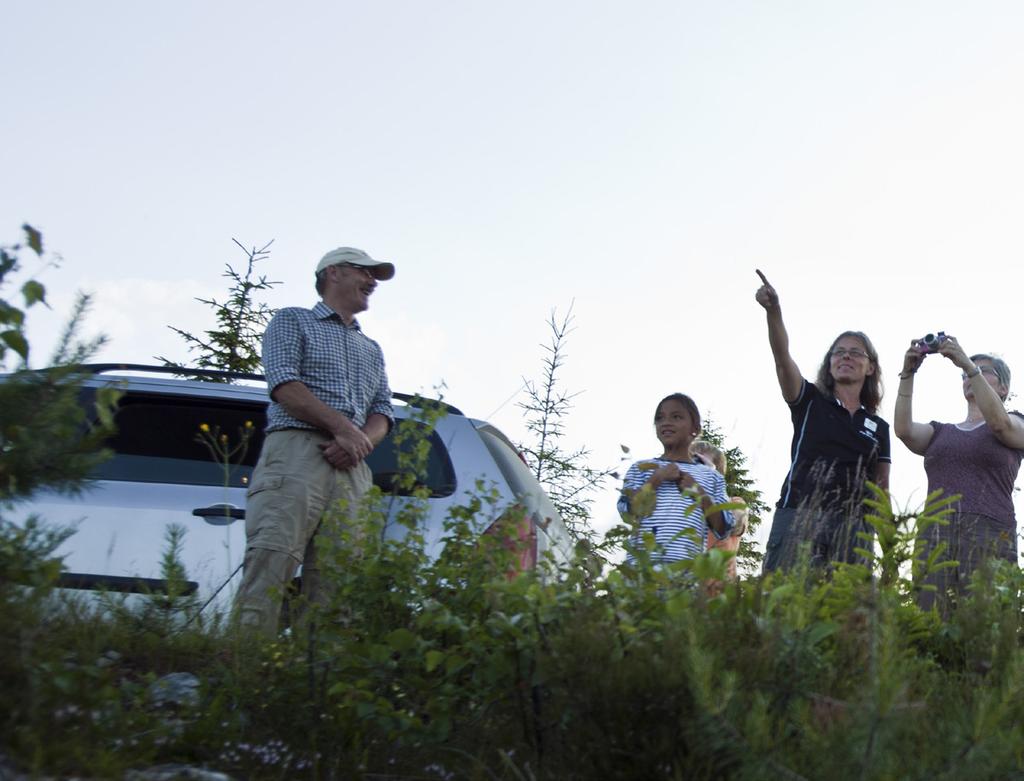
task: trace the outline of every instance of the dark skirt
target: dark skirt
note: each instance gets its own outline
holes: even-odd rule
[[[871,550],[872,542],[864,536],[870,530],[860,513],[824,512],[802,508],[776,508],[763,562],[763,572],[792,569],[802,551],[807,553],[811,567],[826,568],[835,563],[864,563],[863,557],[857,552],[858,548]]]
[[[935,586],[935,590],[923,590],[918,593],[918,604],[926,611],[937,605],[944,615],[965,594],[973,573],[989,558],[1005,559],[1015,565],[1018,561],[1017,529],[1015,521],[1000,521],[984,515],[972,513],[955,513],[950,515],[948,525],[933,524],[923,534],[926,544],[922,560],[932,553],[937,545],[943,542],[948,546],[938,561],[956,561],[957,565],[933,572],[921,579],[921,583]]]

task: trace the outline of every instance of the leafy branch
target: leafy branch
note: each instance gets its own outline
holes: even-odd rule
[[[256,301],[255,294],[271,289],[279,283],[256,274],[255,265],[269,257],[272,240],[259,248],[253,247],[248,249],[236,239],[231,239],[246,255],[245,272],[236,271],[232,264],[227,264],[223,276],[231,280],[228,298],[223,303],[213,298],[196,300],[214,310],[217,327],[205,331],[203,337],[173,326],[167,326],[184,339],[190,353],[199,353],[192,368],[163,357],[156,358],[166,366],[181,369],[182,376],[189,376],[188,368],[215,369],[243,373],[261,373],[261,338],[274,310],[264,303]],[[218,381],[205,376],[204,381]]]
[[[547,322],[550,332],[550,342],[541,346],[544,351],[541,376],[538,382],[523,378],[528,400],[517,404],[526,413],[526,428],[533,436],[533,442],[522,445],[520,449],[527,464],[558,510],[571,533],[578,539],[590,540],[593,533],[589,526],[592,495],[610,474],[610,470],[595,469],[587,463],[591,451],[584,447],[568,449],[563,446],[566,419],[579,393],[571,393],[560,387],[559,373],[566,359],[565,346],[569,335],[574,329],[571,303],[568,312],[559,320],[554,309]]]

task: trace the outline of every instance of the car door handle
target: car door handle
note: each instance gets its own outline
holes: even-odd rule
[[[235,521],[245,519],[245,510],[229,504],[222,503],[213,505],[206,507],[196,508],[192,511],[192,515],[201,517],[208,523],[212,525],[229,525]]]

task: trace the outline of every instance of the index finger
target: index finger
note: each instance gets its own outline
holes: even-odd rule
[[[763,273],[759,269],[755,269],[756,272],[765,286],[771,287],[769,282]]]

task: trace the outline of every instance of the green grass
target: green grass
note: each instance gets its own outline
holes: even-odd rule
[[[335,600],[309,624],[271,642],[241,635],[228,627],[202,628],[173,619],[173,604],[145,614],[42,608],[54,573],[43,540],[11,542],[12,528],[4,531],[5,564],[35,574],[35,586],[0,585],[4,632],[0,640],[0,704],[5,754],[27,773],[118,778],[125,770],[169,762],[196,763],[246,779],[345,778],[593,779],[598,778],[874,779],[1005,778],[1021,775],[1024,740],[1024,660],[1020,646],[1024,578],[1016,567],[1000,566],[979,574],[977,588],[946,621],[916,608],[909,562],[912,517],[875,507],[880,548],[869,565],[841,567],[826,580],[808,569],[739,582],[712,599],[693,584],[723,572],[721,554],[659,569],[640,563],[595,575],[589,559],[565,569],[559,578],[507,577],[507,551],[478,536],[474,521],[492,499],[481,495],[451,520],[446,554],[428,562],[415,533],[399,544],[372,533],[360,553],[343,541],[327,554],[334,573]],[[193,672],[202,682],[197,706],[156,711],[146,693],[151,682],[169,672]]]

